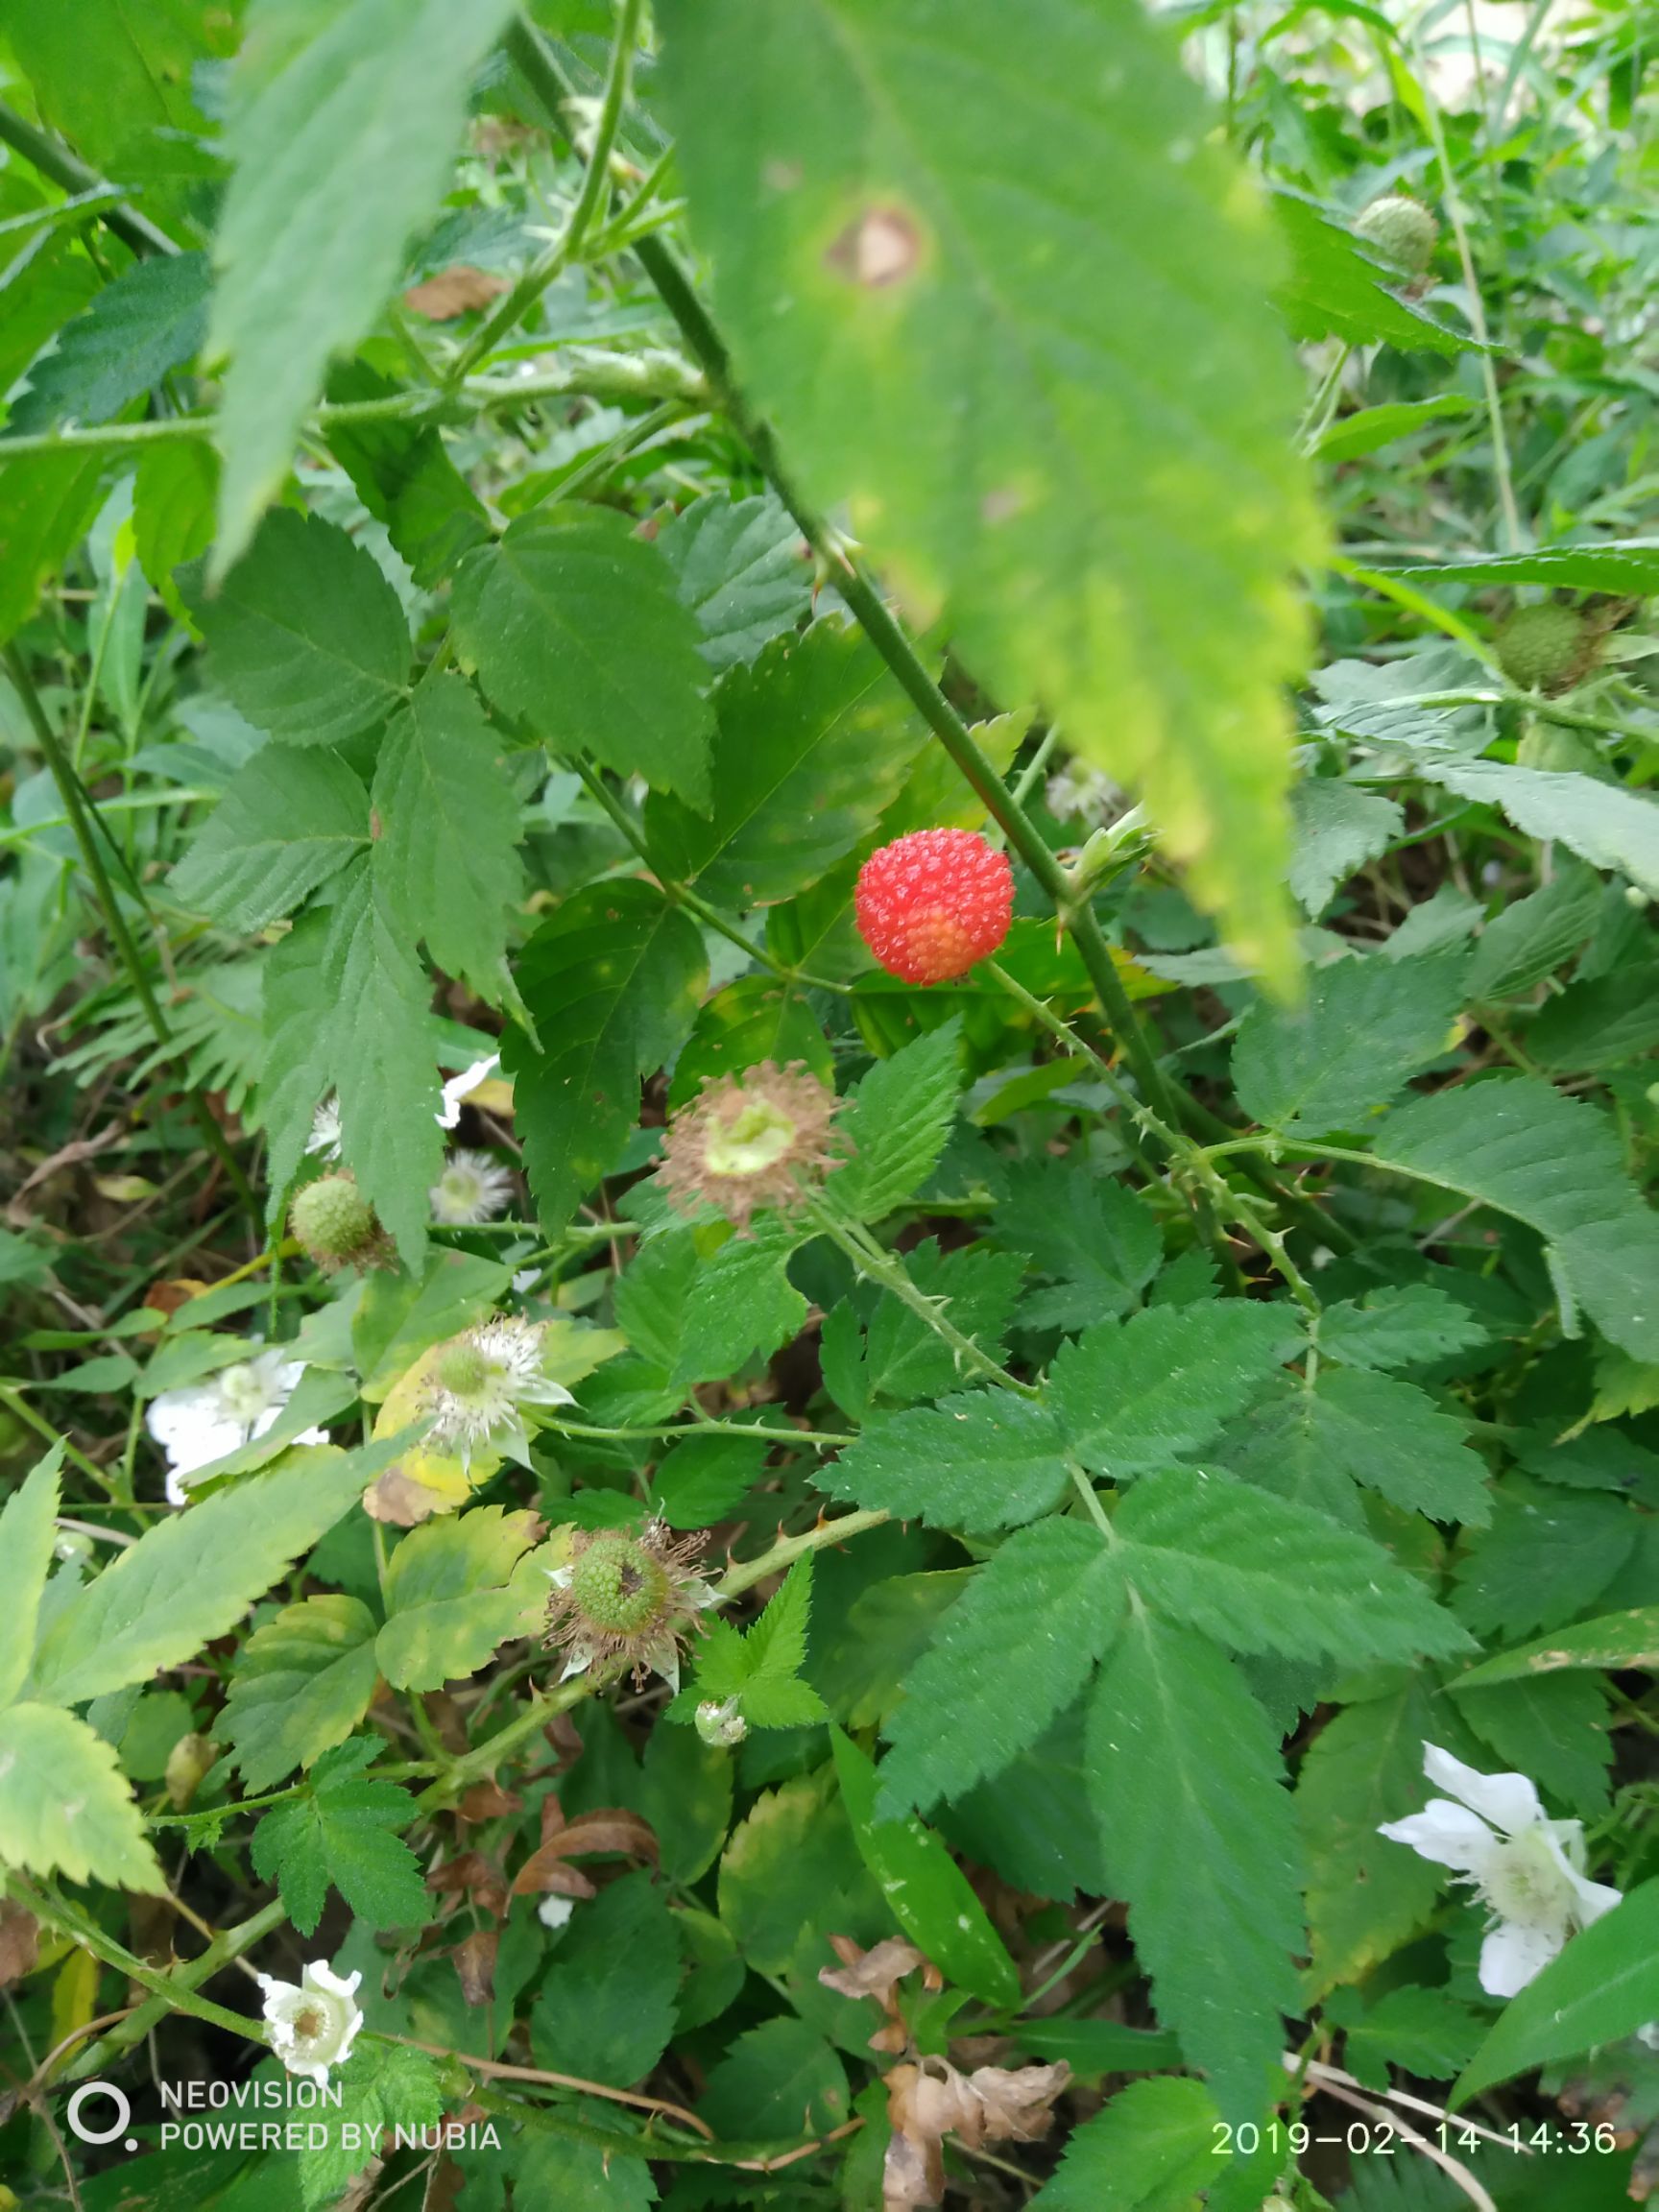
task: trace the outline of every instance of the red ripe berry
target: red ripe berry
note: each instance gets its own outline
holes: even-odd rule
[[[875,852],[860,869],[855,891],[855,919],[865,943],[884,969],[909,982],[926,985],[956,978],[1001,945],[1010,926],[1014,887],[1009,860],[977,834],[953,827],[912,832]]]

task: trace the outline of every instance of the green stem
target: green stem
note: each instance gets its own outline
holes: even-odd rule
[[[104,863],[92,827],[96,810],[58,740],[15,646],[7,646],[1,656],[40,742],[109,932],[150,1028],[170,1058],[179,1063],[179,1049],[153,989]],[[201,1096],[188,1083],[186,1069],[180,1065],[180,1084],[206,1150],[218,1161],[237,1197],[259,1230],[263,1224],[260,1207],[223,1132]]]
[[[853,1225],[838,1218],[822,1201],[808,1201],[806,1218],[849,1259],[857,1271],[898,1299],[952,1351],[959,1367],[1031,1399],[1041,1395],[1035,1386],[1021,1382],[952,1323],[941,1309],[945,1301],[929,1298],[914,1283],[898,1256],[881,1248]]]
[[[104,863],[79,781],[43,709],[16,645],[8,644],[1,657],[44,754],[109,932],[149,1025],[169,1057],[178,1058],[173,1034],[157,1001]],[[257,1222],[260,1218],[259,1206],[219,1126],[197,1093],[187,1087],[186,1095],[204,1142],[224,1169],[238,1196]]]
[[[411,422],[467,421],[553,398],[583,397],[617,401],[676,401],[704,406],[709,397],[699,373],[677,355],[664,351],[624,355],[572,348],[563,365],[536,378],[496,382],[476,378],[453,396],[413,389],[372,399],[318,405],[308,421],[321,435],[335,426],[393,421]],[[0,460],[60,450],[118,450],[181,440],[212,441],[219,435],[220,416],[204,411],[140,421],[0,437]]]
[[[65,1457],[105,1490],[113,1493],[113,1487],[108,1475],[67,1439],[60,1439],[60,1433],[45,1417],[36,1412],[21,1393],[27,1385],[13,1381],[0,1382],[0,1404],[49,1444],[63,1441]]]
[[[41,1921],[60,1930],[95,1957],[165,2002],[156,2008],[150,2024],[170,2008],[186,2012],[261,2045],[269,2040],[263,2024],[194,1994],[197,1984],[237,1956],[265,1930],[250,1922],[223,1936],[198,1959],[168,1971],[154,1968],[108,1936],[97,1924],[60,1898],[40,1893],[14,1873],[10,1878],[10,1890]],[[150,2008],[142,2007],[79,2059],[73,2071],[84,2077],[94,2059],[114,2048],[128,2048],[148,2030],[135,2024]],[[280,1924],[288,1915],[279,1903],[266,1908],[266,1928]]]
[[[856,1510],[832,1521],[824,1521],[801,1535],[780,1538],[765,1553],[729,1569],[717,1584],[721,1598],[729,1600],[803,1555],[886,1524],[891,1517],[883,1510]]]
[[[1480,349],[1480,373],[1493,449],[1493,460],[1505,550],[1520,551],[1526,542],[1516,502],[1509,450],[1480,286],[1472,252],[1458,184],[1449,156],[1438,107],[1418,45],[1413,38],[1412,57],[1426,124],[1441,175],[1446,210],[1454,234],[1467,295],[1473,334]]]
[[[562,235],[521,276],[459,354],[446,381],[453,387],[489,354],[567,266],[579,258],[610,177],[611,158],[627,95],[642,12],[642,0],[623,0],[614,36],[593,147],[587,160],[578,196]]]
[[[0,136],[51,181],[73,194],[111,194],[117,189],[78,159],[64,145],[29,123],[6,104],[0,102]],[[131,206],[118,201],[93,209],[105,226],[136,254],[175,254],[180,251],[174,241]]]

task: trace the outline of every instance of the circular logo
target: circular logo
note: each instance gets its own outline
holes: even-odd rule
[[[116,2085],[96,2080],[81,2084],[70,2097],[66,2111],[68,2128],[80,2141],[94,2146],[107,2144],[125,2134],[131,2123],[131,2105],[124,2092]],[[97,2130],[82,2118],[83,2108],[88,2100],[101,2097],[109,2099],[117,2114],[108,2127]],[[131,2141],[124,2147],[131,2149],[137,2147]]]

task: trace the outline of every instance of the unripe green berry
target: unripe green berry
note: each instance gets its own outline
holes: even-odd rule
[[[381,1241],[375,1214],[351,1176],[330,1173],[302,1188],[291,1204],[289,1218],[290,1231],[317,1265],[328,1267],[354,1262],[373,1255]]]
[[[648,1632],[672,1609],[673,1582],[665,1564],[637,1541],[619,1532],[599,1532],[573,1560],[568,1594],[575,1608],[592,1624],[613,1634],[630,1637]]]
[[[1438,226],[1432,214],[1419,203],[1403,195],[1386,195],[1371,203],[1355,221],[1354,230],[1379,256],[1413,276],[1422,276],[1428,270],[1437,241]]]
[[[1582,672],[1586,660],[1586,629],[1580,614],[1558,602],[1546,602],[1517,609],[1499,629],[1495,640],[1500,664],[1508,680],[1521,689],[1552,692],[1569,687]]]
[[[446,1347],[435,1364],[435,1377],[442,1388],[459,1397],[472,1397],[480,1391],[488,1379],[488,1364],[481,1351],[475,1344],[463,1340]]]

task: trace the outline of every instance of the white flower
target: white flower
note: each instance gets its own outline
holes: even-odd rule
[[[537,1908],[537,1915],[543,1926],[551,1930],[562,1928],[571,1919],[575,1902],[569,1897],[550,1894],[544,1896]]]
[[[500,1055],[496,1053],[473,1064],[443,1084],[443,1105],[435,1118],[443,1129],[453,1129],[458,1125],[463,1100],[500,1066]]]
[[[463,1226],[489,1221],[503,1211],[512,1193],[512,1174],[485,1152],[458,1149],[448,1152],[442,1175],[428,1194],[434,1220],[445,1225]]]
[[[1483,1774],[1435,1745],[1424,1744],[1427,1777],[1457,1799],[1432,1798],[1423,1812],[1380,1827],[1382,1836],[1407,1845],[1430,1862],[1455,1869],[1476,1888],[1494,1919],[1481,1947],[1479,1981],[1488,1995],[1508,2000],[1528,1984],[1561,1952],[1570,1935],[1598,1919],[1621,1901],[1622,1891],[1585,1879],[1582,1822],[1548,1819],[1533,1783],[1520,1773]]]
[[[341,1159],[342,1142],[341,1113],[337,1095],[331,1092],[315,1109],[311,1131],[304,1147],[306,1155],[319,1155],[330,1163],[336,1163]]]
[[[256,1341],[250,1344],[250,1358],[228,1365],[201,1382],[156,1395],[145,1420],[150,1436],[163,1449],[169,1462],[165,1495],[171,1504],[184,1505],[191,1476],[262,1434],[275,1424],[305,1367],[280,1347],[258,1351]],[[302,1445],[326,1443],[326,1431],[312,1427],[295,1440]]]
[[[544,1326],[517,1316],[496,1316],[451,1340],[434,1363],[427,1401],[434,1422],[427,1440],[435,1450],[455,1455],[466,1468],[474,1454],[486,1449],[527,1457],[529,1442],[520,1409],[527,1405],[573,1405],[572,1393],[546,1376],[541,1368]]]
[[[257,1978],[264,1994],[263,2014],[271,2029],[270,2044],[289,2073],[304,2076],[325,2087],[330,2065],[345,2063],[364,2016],[354,1998],[362,1974],[338,1978],[326,1963],[319,1961],[304,1965],[300,1986],[261,1974]]]

